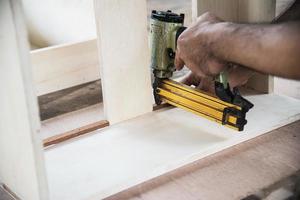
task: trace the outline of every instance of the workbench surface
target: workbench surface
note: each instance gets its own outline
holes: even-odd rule
[[[108,198],[110,200],[124,199],[133,200],[150,200],[154,199],[159,200],[165,199],[180,200],[184,199],[188,200],[205,199],[216,200],[220,199],[224,200],[228,199],[232,200],[236,199],[240,199],[257,192],[272,185],[277,182],[295,173],[300,170],[300,120],[294,123],[278,129],[259,137],[208,157],[193,163],[189,165],[154,179]]]

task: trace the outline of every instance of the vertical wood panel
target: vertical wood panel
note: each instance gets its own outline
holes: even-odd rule
[[[29,64],[29,49],[27,41],[27,36],[24,25],[20,1],[16,0],[2,0],[0,3],[0,80],[0,137],[0,180],[8,187],[19,197],[23,200],[44,200],[48,199],[47,186],[43,157],[42,142],[36,133],[39,126],[37,100],[32,87],[31,68]]]
[[[193,18],[195,19],[199,16],[206,12],[211,12],[215,14],[219,17],[227,21],[231,21],[234,22],[238,21],[238,9],[239,3],[238,5],[239,0],[193,0],[193,6],[192,4],[193,10]]]
[[[276,0],[239,0],[239,22],[254,23],[262,23],[266,22],[266,23],[270,22],[275,18],[276,4]]]
[[[97,49],[97,43],[95,38],[91,40],[69,44],[50,47],[31,51],[31,59],[33,70],[34,80],[36,87],[37,95],[41,96],[49,93],[54,92],[68,88],[100,79],[100,72]]]
[[[148,48],[147,17],[146,0],[130,0],[126,1],[114,0],[95,0],[95,7],[96,21],[98,32],[98,42],[101,71],[104,107],[106,118],[112,124],[138,116],[152,111],[152,93],[150,77],[150,53]]]

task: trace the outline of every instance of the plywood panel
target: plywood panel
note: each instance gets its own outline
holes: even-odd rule
[[[150,200],[157,199],[161,200],[165,199],[180,200],[197,200],[201,199],[214,200],[238,200],[242,199],[250,194],[256,194],[262,199],[266,199],[270,192],[279,189],[274,184],[280,186],[287,185],[282,183],[286,181],[286,177],[290,176],[290,181],[294,182],[292,177],[299,176],[300,162],[300,121],[296,122],[249,141],[195,162],[167,174],[146,182],[135,187],[108,198],[104,200],[118,200],[122,199],[131,200]],[[262,189],[268,193],[262,192]],[[276,198],[280,200],[285,198]]]
[[[274,93],[277,94],[285,95],[299,99],[300,99],[300,81],[295,80],[291,80],[275,77],[274,80]]]
[[[246,97],[256,105],[248,114],[248,122],[244,132],[237,132],[177,108],[157,111],[126,122],[96,131],[88,136],[65,144],[46,151],[46,158],[50,187],[51,199],[70,200],[94,200],[103,198],[167,172],[225,149],[237,144],[258,136],[284,125],[300,119],[300,101],[291,98],[274,95],[255,95]]]
[[[192,4],[193,13],[192,15],[194,20],[199,16],[205,13],[206,12],[211,12],[218,16],[219,17],[227,21],[237,22],[239,17],[238,18],[239,11],[238,13],[239,0],[192,0]]]
[[[98,58],[97,42],[95,38],[91,40],[74,43],[56,46],[35,50],[31,51],[31,59],[33,70],[34,80],[38,96],[57,91],[93,81],[100,79],[100,70]]]
[[[98,30],[98,37],[99,57],[101,69],[104,109],[107,120],[112,124],[132,118],[152,111],[152,93],[150,77],[150,57],[148,45],[147,20],[146,0],[132,0],[128,1],[110,0],[95,0],[95,6],[96,22]]]
[[[246,23],[266,23],[270,22],[275,18],[276,6],[276,0],[239,0],[239,15],[238,13],[239,18],[239,22]]]
[[[0,92],[1,96],[0,101],[0,168],[0,180],[18,196],[23,200],[44,200],[48,199],[47,186],[43,159],[42,142],[36,133],[39,125],[37,106],[37,101],[32,86],[31,69],[29,63],[29,51],[26,34],[20,2],[16,0],[2,0],[0,3],[0,56]]]

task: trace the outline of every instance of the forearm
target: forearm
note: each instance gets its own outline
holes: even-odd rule
[[[300,79],[300,22],[290,22],[292,23],[287,23],[275,25],[246,25],[227,23],[221,23],[215,28],[218,33],[213,35],[212,36],[211,46],[213,54],[223,60],[242,65],[254,70],[264,73],[289,78]]]

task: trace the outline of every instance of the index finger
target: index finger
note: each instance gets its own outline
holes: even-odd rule
[[[176,53],[175,60],[175,68],[178,70],[180,70],[184,67],[185,63],[184,62],[180,57],[178,53]]]

